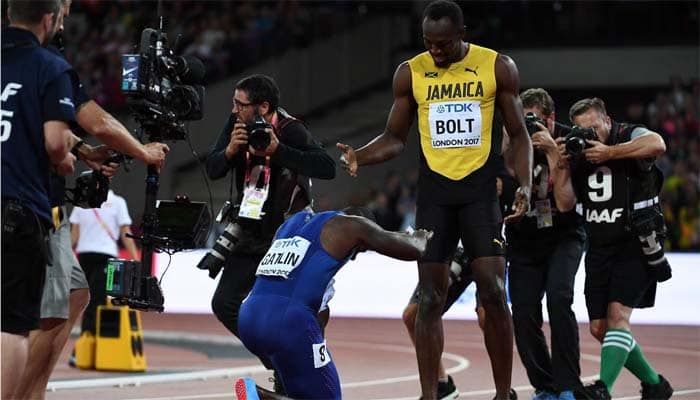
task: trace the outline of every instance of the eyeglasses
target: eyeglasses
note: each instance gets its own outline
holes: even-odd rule
[[[235,101],[233,101],[236,108],[242,108],[253,105],[257,104],[255,103],[245,103],[240,101],[236,99],[233,100]]]

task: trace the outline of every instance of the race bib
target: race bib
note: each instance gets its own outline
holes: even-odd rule
[[[476,147],[481,146],[481,127],[482,123],[481,116],[480,102],[476,101],[453,101],[445,102],[433,103],[429,105],[429,122],[432,147],[437,148]]]
[[[319,344],[312,344],[312,349],[314,356],[314,368],[320,368],[328,364],[331,360],[330,355],[327,351],[326,343],[325,341]]]
[[[262,219],[263,214],[262,209],[268,195],[267,188],[248,187],[244,190],[244,194],[239,211],[239,216],[246,218],[259,220]]]
[[[311,242],[299,236],[296,236],[291,238],[275,240],[261,261],[255,275],[276,276],[287,279],[290,273],[301,264],[310,246]]]

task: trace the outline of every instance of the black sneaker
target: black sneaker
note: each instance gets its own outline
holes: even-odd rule
[[[668,381],[661,375],[659,375],[660,381],[658,384],[649,384],[642,382],[641,400],[666,400],[670,398],[673,393],[673,389]]]
[[[598,380],[595,383],[584,386],[580,388],[576,391],[575,395],[577,399],[586,400],[611,400],[611,397],[609,393],[605,384],[602,381]]]
[[[509,400],[518,400],[518,398],[517,394],[515,390],[511,388],[509,392]],[[496,395],[493,400],[495,400],[497,399]]]
[[[437,395],[438,400],[450,400],[457,399],[459,395],[459,392],[454,383],[452,377],[448,375],[448,382],[438,382],[438,397]]]

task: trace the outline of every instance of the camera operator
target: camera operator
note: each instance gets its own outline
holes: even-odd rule
[[[561,213],[557,211],[550,170],[555,169],[559,154],[554,138],[555,130],[555,105],[550,95],[542,88],[531,88],[520,94],[526,116],[526,125],[532,140],[534,158],[533,185],[530,210],[523,219],[515,223],[506,225],[507,251],[509,262],[509,288],[512,308],[516,345],[530,382],[536,391],[533,399],[540,400],[557,399],[574,400],[573,390],[581,385],[580,380],[578,324],[572,308],[575,277],[582,254],[585,238],[581,217],[573,210]],[[551,356],[543,333],[542,298],[546,295],[551,331]]]
[[[212,300],[212,309],[218,318],[234,335],[238,336],[237,321],[241,303],[250,291],[255,280],[255,273],[257,266],[269,247],[276,230],[284,221],[285,216],[311,205],[310,178],[332,179],[335,175],[335,162],[316,141],[304,125],[279,107],[279,90],[275,81],[270,77],[263,75],[252,75],[238,82],[234,92],[232,113],[207,159],[206,166],[210,179],[221,179],[231,170],[237,191],[236,205],[229,214],[230,226],[235,231],[230,244],[225,237],[230,229],[221,236],[212,250],[200,263],[199,268],[210,268],[210,275],[214,276],[225,262],[224,271]],[[217,257],[211,256],[215,249],[220,250]],[[220,243],[229,243],[226,249],[221,248]]]
[[[70,334],[70,330],[89,302],[88,284],[85,275],[72,250],[70,227],[65,201],[65,178],[53,172],[50,183],[50,200],[53,229],[49,236],[49,247],[53,257],[47,268],[40,313],[40,329],[30,332],[27,365],[14,397],[19,398],[44,398],[50,375]],[[75,132],[88,133],[107,145],[105,146],[92,146],[83,142],[79,137],[72,135],[71,158],[84,161],[88,166],[111,178],[119,164],[102,165],[112,154],[113,149],[150,164],[161,165],[169,147],[161,143],[151,143],[144,145],[138,142],[120,122],[87,96],[75,71],[69,70],[72,92],[69,98],[75,107],[75,120],[71,123]],[[61,20],[58,24],[58,29],[47,49],[63,60],[63,20],[70,15],[71,0],[61,0]]]
[[[51,219],[49,200],[49,173],[52,166],[62,165],[61,171],[72,172],[74,157],[69,153],[72,134],[69,125],[75,118],[69,73],[70,65],[42,47],[51,40],[61,23],[60,0],[42,1],[11,1],[8,10],[10,26],[2,31],[2,120],[0,126],[0,138],[2,153],[2,378],[2,398],[12,398],[26,366],[29,330],[38,329],[42,292],[48,257],[47,236]]]
[[[555,174],[555,193],[558,209],[563,212],[571,210],[577,201],[582,202],[589,243],[585,261],[586,274],[585,291],[591,334],[602,343],[600,380],[583,388],[582,395],[589,399],[609,399],[613,384],[624,366],[642,382],[642,400],[669,399],[673,391],[669,382],[656,372],[646,360],[638,344],[632,336],[630,318],[634,308],[645,308],[654,306],[657,283],[671,278],[671,269],[663,253],[664,225],[658,198],[663,179],[660,171],[654,164],[654,159],[665,152],[666,147],[660,135],[642,126],[612,121],[607,114],[604,102],[598,98],[587,98],[576,102],[569,111],[570,121],[576,125],[567,137],[559,140],[560,162]]]

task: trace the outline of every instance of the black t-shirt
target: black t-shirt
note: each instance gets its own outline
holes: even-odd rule
[[[600,164],[593,164],[582,158],[572,169],[572,180],[578,200],[582,203],[589,239],[592,245],[610,244],[626,240],[634,240],[630,226],[630,212],[633,204],[639,201],[646,200],[658,195],[663,179],[661,173],[653,163],[641,163],[635,159],[622,159],[610,160]],[[630,141],[633,131],[640,126],[613,122],[610,135],[606,144],[613,145]]]
[[[44,132],[44,123],[50,121],[61,121],[69,124],[75,120],[75,106],[70,89],[70,65],[41,46],[34,34],[23,29],[11,27],[2,31],[2,80],[3,96],[7,88],[7,98],[3,98],[2,107],[3,112],[2,151],[2,197],[17,199],[46,221],[51,221],[49,196],[50,186],[50,161],[45,147]]]

